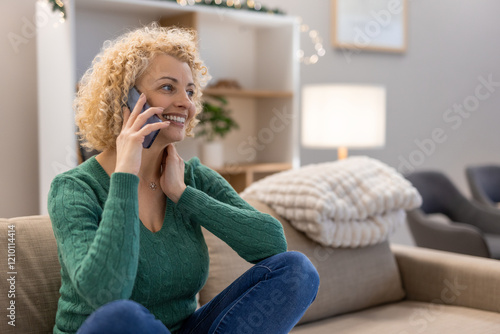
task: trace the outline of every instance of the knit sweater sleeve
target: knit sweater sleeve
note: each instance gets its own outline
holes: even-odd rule
[[[57,241],[61,265],[69,277],[75,290],[88,304],[95,308],[117,299],[128,299],[131,295],[137,271],[139,251],[139,227],[137,190],[139,181],[136,175],[121,173],[115,173],[111,175],[109,192],[103,209],[99,203],[96,194],[88,184],[76,177],[69,175],[61,175],[55,178],[51,186],[48,206],[55,236]]]
[[[192,221],[202,226],[225,242],[243,258],[249,262],[254,263],[273,255],[286,251],[287,247],[286,241],[281,223],[272,216],[258,211],[241,198],[222,176],[209,168],[200,164],[196,159],[192,164],[189,177],[194,180],[194,184],[187,186],[176,206]]]

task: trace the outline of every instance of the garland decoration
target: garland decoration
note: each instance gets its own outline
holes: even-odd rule
[[[61,18],[65,20],[66,16],[65,6],[62,0],[48,0],[48,4],[52,4],[52,10],[55,11],[60,11]]]
[[[189,6],[196,5],[215,6],[221,8],[240,9],[266,13],[273,14],[283,15],[285,14],[282,10],[278,9],[271,9],[264,6],[260,3],[254,0],[162,0],[165,1],[176,2],[182,6],[191,5]]]
[[[182,6],[191,5],[198,5],[213,6],[221,8],[240,9],[265,13],[282,15],[286,14],[282,10],[278,9],[271,9],[254,0],[160,0],[163,1],[175,2]],[[60,11],[62,14],[62,18],[65,18],[66,14],[64,4],[62,0],[47,0],[52,6],[53,11]]]

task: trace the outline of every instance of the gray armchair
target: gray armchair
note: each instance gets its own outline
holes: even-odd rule
[[[473,199],[485,205],[498,208],[498,203],[500,203],[500,166],[496,165],[485,165],[483,166],[470,166],[466,168],[466,176]]]
[[[468,200],[445,175],[439,172],[415,172],[405,177],[415,186],[421,195],[423,200],[422,207],[409,212],[407,218],[411,232],[418,246],[471,255],[500,259],[500,213],[494,209],[487,208]],[[449,222],[443,222],[433,214],[442,214],[448,218]]]

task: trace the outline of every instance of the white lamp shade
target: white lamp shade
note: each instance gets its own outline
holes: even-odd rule
[[[361,148],[381,147],[385,145],[385,134],[386,92],[384,87],[380,86],[352,85],[311,85],[303,87],[302,102],[302,146],[313,148],[332,148],[336,147]]]

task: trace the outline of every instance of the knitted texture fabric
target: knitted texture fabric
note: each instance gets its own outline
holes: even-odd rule
[[[130,299],[142,304],[174,334],[197,307],[196,295],[206,282],[209,262],[208,251],[201,230],[202,226],[227,243],[244,259],[253,263],[286,250],[286,242],[281,224],[271,216],[257,211],[243,200],[219,174],[204,166],[195,157],[186,163],[185,172],[186,189],[177,204],[167,198],[166,212],[162,228],[156,233],[151,232],[139,221],[138,198],[138,176],[125,173],[113,173],[110,178],[94,157],[76,168],[57,176],[52,183],[48,202],[49,212],[58,246],[62,283],[54,333],[75,333],[88,316],[100,306],[118,299]]]
[[[314,164],[297,169],[274,174],[251,185],[240,195],[245,198],[254,198],[267,204],[283,217],[289,220],[294,227],[322,245],[336,247],[360,247],[377,244],[387,239],[397,227],[404,223],[406,216],[406,211],[421,206],[421,197],[416,189],[394,169],[377,160],[361,156],[328,163]]]

